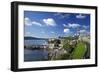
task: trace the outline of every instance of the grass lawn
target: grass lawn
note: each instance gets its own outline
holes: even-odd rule
[[[70,56],[71,59],[82,59],[84,56],[87,49],[85,46],[85,43],[81,42],[78,42],[77,46],[76,47],[73,51]]]

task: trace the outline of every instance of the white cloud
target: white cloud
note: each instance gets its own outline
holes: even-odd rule
[[[60,13],[56,13],[53,15],[58,16],[59,16],[60,19],[67,18],[71,15],[70,14],[66,14]]]
[[[31,20],[27,17],[25,17],[24,22],[25,20],[25,25],[30,26],[32,25]]]
[[[81,26],[80,25],[75,23],[71,24],[72,23],[68,23],[68,27],[72,28],[76,28]]]
[[[33,21],[32,24],[40,26],[41,26],[43,25],[35,21]]]
[[[65,24],[62,25],[65,27],[67,27],[67,25]]]
[[[83,29],[83,30],[78,31],[81,33],[86,33],[87,31]]]
[[[42,26],[42,24],[36,21],[30,21],[32,20],[27,17],[25,17],[25,21],[24,19],[25,23],[25,25],[28,26],[35,25]]]
[[[87,16],[80,14],[75,16],[77,17],[75,18],[82,19],[86,17]]]
[[[81,36],[88,35],[90,35],[90,32],[86,30],[82,29],[84,30],[81,30],[79,31]]]
[[[70,31],[70,29],[64,29],[64,33],[69,33]]]
[[[89,26],[83,25],[83,29],[84,27],[85,29],[89,28]]]
[[[31,32],[25,32],[25,34],[23,35],[27,36],[31,36]]]
[[[70,14],[61,14],[61,18],[69,18],[70,16]]]
[[[56,33],[52,31],[51,33]]]
[[[48,19],[43,19],[43,22],[48,26],[56,26],[56,23],[54,19],[52,18],[46,18]]]

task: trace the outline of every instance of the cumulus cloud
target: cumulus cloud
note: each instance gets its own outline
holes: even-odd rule
[[[24,20],[25,22],[24,21],[25,25],[29,26],[33,25],[32,24],[31,20],[27,17],[26,16]]]
[[[56,33],[52,31],[51,31],[51,33]]]
[[[71,15],[69,14],[65,13],[67,14],[61,13],[56,13],[53,15],[58,16],[59,16],[60,19],[67,18]]]
[[[77,17],[75,18],[82,19],[86,17],[87,16],[80,14],[75,16]]]
[[[70,16],[70,14],[63,14],[62,13],[61,18],[69,18]]]
[[[70,29],[66,29],[68,28],[64,29],[64,33],[69,33],[70,31]]]
[[[89,28],[89,26],[83,25],[83,29],[84,27],[85,29]]]
[[[23,35],[27,36],[31,36],[31,32],[25,32],[25,34]]]
[[[81,35],[82,36],[86,35],[90,35],[90,32],[84,29],[79,31]]]
[[[87,31],[83,29],[83,30],[78,31],[81,33],[86,33]]]
[[[33,21],[27,17],[25,17],[25,18],[24,22],[25,20],[25,25],[28,26],[35,25],[42,26],[42,24],[36,21]]]
[[[35,21],[33,21],[32,24],[40,26],[41,26],[43,25]]]
[[[62,25],[65,27],[67,27],[67,25],[65,24]]]
[[[54,19],[52,18],[46,18],[48,19],[43,19],[43,22],[48,26],[56,26],[56,23]]]
[[[80,25],[76,23],[71,23],[73,24],[69,23],[68,22],[68,27],[72,28],[76,28],[81,26]]]

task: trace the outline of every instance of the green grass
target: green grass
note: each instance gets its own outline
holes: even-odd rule
[[[85,43],[81,42],[78,42],[77,46],[76,47],[73,51],[70,56],[71,59],[82,59],[84,56],[87,49],[86,47],[85,49]]]

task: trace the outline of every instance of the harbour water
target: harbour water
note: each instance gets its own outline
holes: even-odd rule
[[[45,50],[40,49],[38,50],[31,50],[25,49],[24,52],[24,61],[42,61],[43,59],[43,61],[48,59],[48,52]]]
[[[32,61],[43,61],[48,59],[48,51],[46,51],[46,50],[41,48],[37,49],[37,48],[33,50],[31,49],[25,48],[24,51],[24,60],[25,62]],[[25,40],[24,45],[29,45],[27,46],[36,45],[47,45],[47,43],[48,45],[47,40]]]

